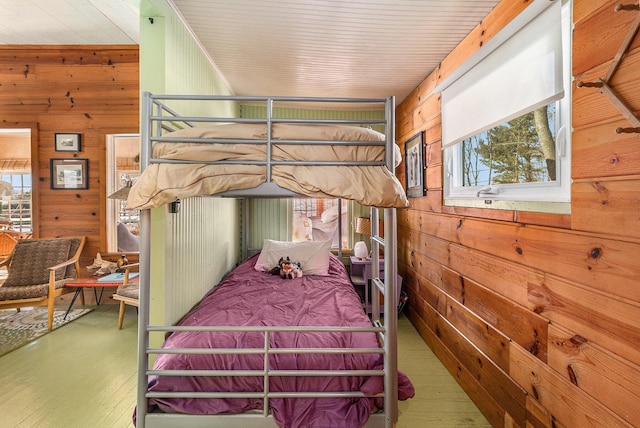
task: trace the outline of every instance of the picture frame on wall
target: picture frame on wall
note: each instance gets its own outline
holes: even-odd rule
[[[424,179],[424,155],[423,132],[420,132],[405,142],[405,180],[407,197],[421,197],[426,195],[426,191]]]
[[[55,151],[60,152],[81,152],[81,134],[75,133],[55,133]]]
[[[52,158],[50,161],[50,188],[53,190],[76,189],[88,189],[88,159],[72,158],[74,159]]]

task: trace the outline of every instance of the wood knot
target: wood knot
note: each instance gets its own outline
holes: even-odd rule
[[[599,182],[595,182],[594,185],[597,191],[601,192],[606,190],[606,188],[602,183],[598,181]]]
[[[622,128],[624,127],[619,127],[615,129],[615,133],[617,134],[630,133],[640,133],[640,127],[630,127]]]
[[[533,384],[532,386],[532,391],[535,399],[538,400],[539,400],[539,395],[537,389]]]
[[[571,365],[567,365],[567,369],[569,378],[572,383],[577,386],[578,386],[577,376],[576,375]]]
[[[589,341],[585,338],[579,335],[574,335],[570,340],[571,343],[575,345],[579,346],[583,344],[588,342]]]
[[[629,11],[640,10],[640,5],[636,4],[619,4],[614,7],[614,11],[616,12],[625,11]]]
[[[535,356],[537,356],[539,353],[539,347],[537,341],[535,341],[531,343],[526,345],[525,348],[528,352]]]

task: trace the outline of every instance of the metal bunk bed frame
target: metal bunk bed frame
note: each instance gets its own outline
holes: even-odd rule
[[[270,166],[277,163],[271,161],[271,124],[283,120],[272,118],[273,102],[298,103],[328,103],[385,104],[385,120],[325,120],[317,119],[285,120],[288,122],[323,124],[381,124],[385,126],[385,165],[389,170],[394,171],[395,117],[395,98],[371,99],[288,97],[201,96],[179,95],[155,95],[144,91],[142,103],[141,140],[141,167],[143,171],[150,163],[168,161],[151,158],[153,141],[163,141],[162,131],[173,129],[168,123],[182,123],[190,127],[196,122],[267,123],[267,182],[255,189],[226,192],[217,196],[245,198],[252,197],[283,197],[302,196],[272,184]],[[268,364],[265,364],[265,390],[258,395],[264,398],[264,412],[230,415],[190,415],[147,412],[147,402],[155,394],[147,392],[149,374],[159,374],[149,369],[149,357],[162,351],[150,347],[150,332],[167,332],[193,330],[193,327],[159,326],[150,324],[150,289],[151,209],[142,209],[141,216],[140,284],[139,309],[136,425],[140,428],[186,426],[193,427],[203,427],[218,423],[228,428],[273,427],[275,423],[267,410],[269,397],[299,397],[305,393],[268,393]],[[397,227],[396,208],[384,208],[384,239],[379,235],[378,208],[371,206],[371,245],[373,274],[372,285],[384,294],[384,322],[380,316],[379,293],[371,293],[373,299],[372,328],[351,329],[351,331],[375,331],[384,345],[380,351],[384,356],[384,367],[382,372],[371,370],[357,372],[361,375],[384,375],[384,392],[378,395],[384,398],[384,412],[372,413],[365,427],[394,427],[398,419],[397,330],[398,325],[397,278]],[[186,100],[248,102],[265,102],[267,107],[267,119],[181,117],[163,102],[172,100]],[[265,359],[269,353],[268,336],[270,332],[291,329],[310,331],[338,331],[344,327],[275,327],[259,329],[265,334]],[[384,250],[384,279],[379,277],[379,253],[381,245]],[[362,392],[346,392],[323,396],[364,397]],[[214,331],[221,328],[202,326],[197,331]],[[314,375],[341,375],[337,372],[323,371]],[[196,396],[192,393],[172,393],[182,397]],[[208,397],[220,397],[220,393],[203,393]],[[224,327],[225,331],[236,329],[241,332],[241,327]],[[355,165],[353,161],[332,164]],[[312,374],[304,371],[303,376]]]

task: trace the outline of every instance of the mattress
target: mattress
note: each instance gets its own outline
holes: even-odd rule
[[[341,262],[334,256],[330,255],[328,275],[309,275],[289,280],[254,269],[258,254],[241,264],[220,283],[206,294],[199,304],[180,321],[179,325],[265,326],[333,326],[372,327],[369,320]],[[382,398],[324,398],[270,398],[269,406],[274,419],[280,427],[362,427],[373,410],[382,407]],[[270,370],[324,370],[383,369],[382,354],[362,353],[335,354],[322,352],[309,354],[273,354],[268,357]],[[270,377],[269,388],[271,392],[333,391],[360,391],[370,395],[383,392],[383,376],[331,376]],[[273,332],[268,343],[275,348],[379,348],[378,338],[374,332],[297,332]],[[150,376],[149,391],[205,391],[212,392],[263,391],[263,378],[258,376],[236,377]],[[151,398],[149,402],[150,410],[195,414],[239,413],[263,408],[263,398]],[[264,358],[262,354],[226,355],[200,355],[162,354],[157,357],[154,369],[174,370],[183,368],[229,370],[263,370]],[[264,334],[256,332],[174,332],[165,341],[164,348],[264,348]],[[411,382],[403,373],[398,372],[399,398],[403,400],[412,397],[414,392]]]

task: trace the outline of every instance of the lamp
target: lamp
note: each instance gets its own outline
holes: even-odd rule
[[[357,217],[356,219],[355,232],[359,234],[368,235],[372,234],[371,233],[371,223],[370,218],[364,217]]]
[[[371,222],[369,218],[365,217],[356,217],[355,232],[363,235],[371,235]],[[364,241],[359,241],[354,244],[354,256],[355,256],[361,259],[365,259],[368,257],[369,253],[368,247]]]
[[[369,251],[364,241],[359,241],[354,244],[354,256],[358,257],[360,259],[365,259],[369,256]]]

